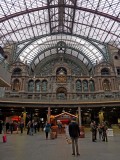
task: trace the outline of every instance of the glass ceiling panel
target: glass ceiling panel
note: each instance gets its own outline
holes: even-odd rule
[[[73,31],[73,33],[77,34],[79,33],[81,35],[92,38],[93,39],[97,39],[99,41],[103,42],[103,41],[107,43],[110,41],[112,41],[116,39],[116,37],[120,37],[120,25],[119,23],[114,21],[109,18],[103,17],[105,16],[97,15],[90,13],[90,15],[88,15],[88,13],[80,11],[76,11],[75,21]],[[110,37],[109,39],[107,38],[108,36]],[[81,24],[82,22],[82,26]],[[111,36],[109,36],[110,34]],[[112,40],[111,38],[112,37]]]
[[[37,58],[34,62],[35,64],[39,63],[39,59]]]
[[[0,52],[0,64],[4,59],[4,58],[1,54]]]
[[[75,0],[77,1],[71,0],[63,0],[65,1],[59,0],[1,0],[0,3],[0,45],[3,46],[7,43],[15,42],[17,43],[21,43],[28,40],[42,36],[40,35],[51,34],[49,35],[60,33],[74,34],[86,37],[89,39],[96,41],[97,40],[104,43],[109,43],[114,45],[120,48],[120,42],[119,44],[120,38],[120,0]]]
[[[45,57],[49,56],[50,54],[50,50],[45,52]]]
[[[119,0],[100,0],[102,1],[98,0],[85,0],[87,1],[83,0],[77,0],[77,6],[78,6],[94,10],[97,10],[105,13],[109,13],[110,15],[117,16],[119,14],[120,2]]]
[[[72,53],[73,56],[77,57],[78,56],[78,52],[77,52],[73,50]]]
[[[86,66],[88,69],[89,70],[91,70],[92,66],[91,62],[83,56],[82,57],[81,53],[79,53],[71,49],[66,49],[66,53],[64,54],[69,54],[74,56],[75,58],[77,54],[78,55],[78,59],[82,61]],[[40,54],[38,59],[37,57],[34,61],[35,62],[31,64],[31,68],[34,70],[38,63],[40,63],[40,61],[42,61],[45,57],[45,54],[46,56],[46,57],[52,55],[52,54],[56,54],[56,49],[51,49],[53,50],[45,51],[45,52]],[[48,53],[50,54],[46,54],[47,53]]]
[[[56,49],[52,49],[51,52],[51,54],[56,54]]]
[[[53,0],[55,1],[51,1],[52,6],[53,5],[58,4],[58,0]]]
[[[79,53],[78,58],[82,61],[84,57],[80,54]]]
[[[71,47],[78,50],[77,53],[75,50],[71,52],[71,51],[66,53],[71,54],[75,56],[76,57],[78,57],[78,51],[80,51],[83,55],[87,56],[94,65],[96,63],[96,59],[99,62],[103,60],[104,56],[102,52],[97,48],[89,42],[83,39],[73,36],[61,34],[59,35],[47,36],[37,40],[33,42],[24,49],[19,55],[20,59],[24,62],[28,61],[27,62],[28,64],[32,62],[35,57],[38,56],[39,55],[39,57],[40,60],[41,58],[41,57],[40,53],[46,49],[48,48],[49,49],[52,47],[56,47],[58,42],[60,41],[64,41],[69,49],[70,46]],[[52,49],[51,54],[55,54],[57,53],[57,49]],[[45,55],[47,56],[47,52]]]
[[[87,59],[84,59],[83,61],[87,66],[88,62]]]

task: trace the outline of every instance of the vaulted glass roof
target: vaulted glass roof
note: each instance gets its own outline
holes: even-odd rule
[[[38,39],[40,37],[47,35],[52,35],[63,34],[72,35],[73,41],[74,43],[74,37],[79,35],[91,41],[100,42],[104,44],[110,44],[116,47],[120,48],[120,0],[1,0],[0,3],[0,45],[3,46],[7,43],[13,42],[19,44],[21,44],[34,39]],[[89,51],[92,50],[92,52],[89,57],[92,62],[98,58],[98,60],[105,57],[95,48],[94,49],[84,45],[85,55],[88,56]],[[25,56],[30,63],[32,55],[34,57],[35,53],[28,55],[26,54],[30,54],[26,51],[33,49],[28,48],[24,51],[24,55],[20,55],[23,60],[25,60]],[[64,39],[66,43],[69,43],[68,36],[64,36],[63,40]],[[55,45],[56,41],[54,39],[49,45]],[[81,47],[81,44],[77,42],[77,37],[76,39],[76,45],[80,44],[80,46],[76,46],[79,48]],[[36,49],[34,52],[37,52],[37,47]],[[37,41],[38,44],[41,40],[39,42]],[[59,37],[57,41],[58,42]],[[48,47],[48,45],[45,46]],[[94,46],[89,46],[92,47]]]
[[[21,60],[21,61],[26,62],[26,60],[28,64],[33,63],[36,65],[43,59],[48,56],[54,54],[61,53],[65,53],[70,54],[76,57],[78,57],[78,59],[86,61],[88,65],[88,62],[87,57],[91,62],[92,64],[96,64],[96,61],[99,62],[103,60],[103,56],[104,58],[105,60],[107,56],[105,57],[104,57],[105,53],[104,52],[104,48],[102,49],[97,46],[97,45],[95,46],[93,42],[93,44],[89,42],[84,39],[74,36],[62,34],[58,34],[60,35],[56,35],[46,36],[30,43],[27,47],[27,44],[24,50],[23,48],[21,52],[19,49],[18,55]],[[60,46],[58,46],[56,45],[60,42],[64,42],[65,44],[65,46],[64,47],[61,43]],[[61,49],[58,53],[57,48],[61,48]],[[66,50],[63,49],[67,48],[66,49]]]

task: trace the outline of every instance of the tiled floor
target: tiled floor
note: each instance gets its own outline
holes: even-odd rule
[[[49,139],[47,140],[46,141],[44,132],[37,133],[36,135],[32,136],[26,135],[26,132],[22,135],[19,134],[7,135],[7,143],[3,143],[2,140],[2,135],[0,135],[0,160],[71,160],[75,159],[86,160],[119,160],[120,158],[120,132],[119,130],[116,134],[115,132],[113,137],[108,137],[108,142],[103,142],[98,140],[97,142],[92,142],[91,139],[91,133],[87,131],[85,138],[80,138],[79,140],[79,144],[80,156],[72,156],[71,153],[72,153],[71,148],[71,144],[68,144],[66,140],[65,135],[58,135],[58,138],[53,140]]]

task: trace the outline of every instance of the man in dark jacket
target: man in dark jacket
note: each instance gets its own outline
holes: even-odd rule
[[[70,124],[69,125],[69,134],[71,138],[72,142],[72,151],[73,151],[72,155],[75,155],[75,147],[76,149],[76,154],[79,155],[80,155],[78,149],[78,139],[80,135],[80,131],[78,123],[76,122],[76,118],[72,118],[72,120]]]

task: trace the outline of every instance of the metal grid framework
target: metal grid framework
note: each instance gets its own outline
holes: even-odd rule
[[[71,43],[75,44],[73,35],[86,37],[86,39],[91,40],[97,42],[101,42],[105,44],[108,43],[116,47],[120,48],[120,0],[1,0],[0,5],[0,45],[3,46],[4,44],[14,42],[20,44],[32,39],[35,39],[40,36],[49,35],[56,35],[56,40],[60,39],[59,38],[58,34],[65,35],[63,34],[71,35]],[[35,58],[31,56],[31,61]],[[29,56],[25,59],[29,61]],[[65,37],[61,36],[61,39],[64,39]],[[99,54],[93,56],[99,57]],[[94,52],[90,56],[91,58]]]
[[[95,65],[97,60],[97,63],[101,62],[103,59],[104,56],[104,60],[109,60],[103,55],[105,55],[104,48],[101,48],[96,45],[96,48],[94,43],[89,42],[84,39],[75,36],[60,34],[58,35],[56,35],[46,36],[30,43],[32,44],[26,45],[24,47],[24,49],[22,45],[22,49],[18,51],[16,55],[24,62],[27,60],[27,64],[31,64],[32,63],[33,68],[45,58],[49,56],[58,53],[57,54],[61,53],[65,54],[69,54],[73,56],[78,58],[80,60],[89,68],[92,66],[90,65]],[[66,49],[64,52],[64,49],[57,53],[57,45],[61,40],[66,43]],[[17,60],[17,57],[16,58]]]

